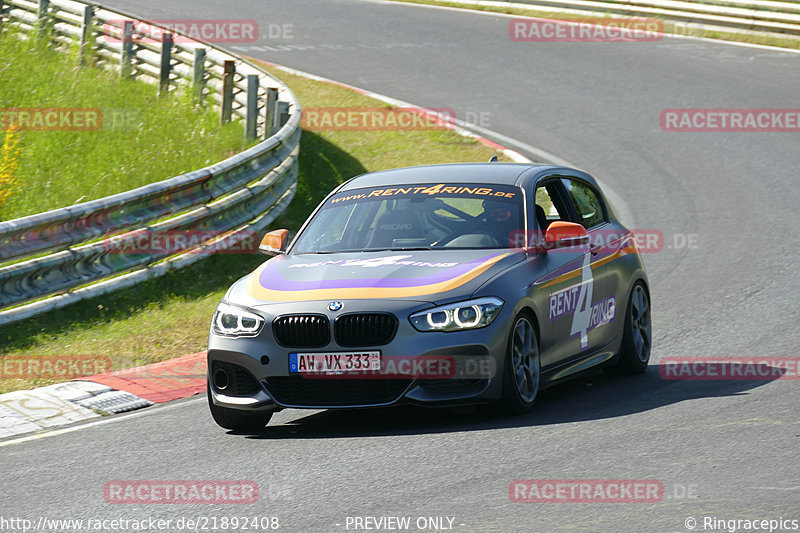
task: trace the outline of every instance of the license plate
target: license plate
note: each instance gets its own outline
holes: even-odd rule
[[[343,373],[381,370],[381,355],[379,351],[365,352],[325,353],[289,353],[289,373]]]

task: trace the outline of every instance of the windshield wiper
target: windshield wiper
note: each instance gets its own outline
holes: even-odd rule
[[[337,250],[331,250],[311,252],[302,252],[302,254],[325,254],[348,253],[365,253],[370,252],[393,251],[409,251],[432,250],[435,248],[429,247],[396,247],[394,248],[377,248],[359,249]]]
[[[388,248],[383,248],[379,249],[357,249],[335,250],[327,250],[312,252],[303,252],[303,254],[327,254],[350,253],[357,253],[370,252],[391,250]]]

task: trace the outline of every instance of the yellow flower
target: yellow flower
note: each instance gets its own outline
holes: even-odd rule
[[[14,192],[17,182],[15,175],[15,171],[19,165],[19,161],[21,149],[19,147],[19,137],[17,133],[19,128],[17,124],[12,124],[6,132],[4,142],[0,151],[0,206],[2,206]]]

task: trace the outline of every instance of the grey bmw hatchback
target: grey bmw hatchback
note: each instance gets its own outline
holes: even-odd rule
[[[274,412],[287,408],[333,409],[386,406],[407,403],[435,406],[495,403],[506,413],[529,412],[541,388],[599,366],[621,373],[644,373],[649,361],[652,340],[648,283],[635,235],[618,221],[594,178],[584,172],[557,166],[492,162],[420,166],[368,173],[349,180],[332,191],[289,243],[287,229],[266,234],[259,249],[274,256],[230,287],[212,318],[208,352],[208,401],[213,418],[221,427],[245,432],[265,427]]]

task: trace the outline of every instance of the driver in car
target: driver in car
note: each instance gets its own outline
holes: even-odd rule
[[[492,200],[484,200],[483,203],[484,212],[481,216],[481,220],[484,224],[482,229],[496,240],[498,246],[513,248],[518,246],[517,241],[517,234],[525,229],[520,227],[518,218],[515,214],[515,210],[513,205],[507,202]]]

